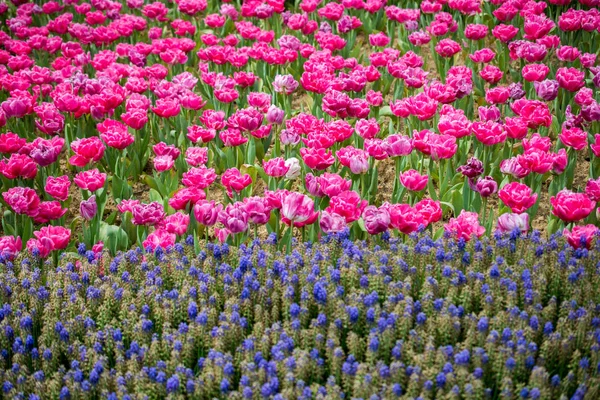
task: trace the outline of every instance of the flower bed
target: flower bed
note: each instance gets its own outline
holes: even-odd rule
[[[236,245],[273,233],[279,238],[301,237],[315,241],[322,235],[349,229],[354,240],[389,232],[401,238],[424,227],[437,239],[447,232],[464,240],[500,231],[539,229],[549,234],[566,229],[588,237],[596,231],[596,203],[600,197],[600,145],[598,101],[594,89],[600,82],[596,61],[598,14],[595,2],[447,1],[408,2],[402,8],[379,0],[330,2],[304,0],[289,5],[280,0],[245,1],[240,4],[187,0],[173,2],[49,1],[41,6],[18,0],[0,6],[4,26],[0,36],[0,168],[3,235],[0,248],[7,256],[23,251],[42,258],[77,252],[82,242],[93,253],[125,251],[135,246],[165,249],[192,233],[199,251],[201,239],[209,238]]]
[[[348,240],[346,234],[325,237],[321,243],[294,244],[289,256],[277,250],[274,234],[264,242],[257,240],[237,250],[225,244],[210,244],[196,256],[192,238],[170,250],[146,254],[140,249],[99,260],[63,260],[56,270],[31,259],[6,264],[0,272],[0,378],[5,398],[161,398],[178,394],[193,398],[342,398],[425,398],[596,398],[600,384],[599,247],[574,249],[561,238],[540,239],[538,232],[525,238],[516,231],[512,236],[470,241],[439,239],[414,234],[404,243],[385,234],[377,245]]]

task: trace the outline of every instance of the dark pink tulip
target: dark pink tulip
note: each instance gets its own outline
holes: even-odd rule
[[[564,188],[554,196],[549,199],[552,206],[552,214],[566,222],[573,222],[581,220],[587,217],[594,209],[596,202],[592,200],[584,193],[576,193]]]
[[[20,137],[16,134],[11,132],[6,132],[8,133],[0,134],[0,153],[5,154],[17,153],[27,144],[27,140]]]
[[[34,189],[23,187],[13,187],[2,193],[3,199],[13,210],[16,214],[25,214],[31,216],[36,214],[40,203],[40,199]]]
[[[45,191],[51,196],[58,200],[63,201],[67,200],[69,193],[69,188],[71,184],[68,175],[57,177],[49,176],[46,181],[45,186]]]
[[[560,87],[572,92],[576,92],[585,85],[585,76],[584,72],[572,67],[570,68],[562,67],[557,70],[556,75],[556,79],[559,83]]]
[[[576,127],[572,127],[574,128],[568,129],[564,128],[559,136],[560,141],[566,146],[571,147],[578,151],[583,150],[587,145],[587,133],[581,129]]]
[[[69,159],[69,163],[75,166],[83,167],[92,162],[96,162],[103,158],[105,147],[100,138],[95,136],[93,137],[80,139],[76,140],[71,143],[71,148],[75,154]]]
[[[513,182],[504,186],[498,193],[501,200],[515,213],[522,213],[534,205],[537,200],[538,195],[535,193],[532,194],[531,190],[527,185],[517,182]]]
[[[0,173],[6,178],[11,180],[16,178],[31,179],[35,178],[38,172],[37,165],[32,158],[24,154],[13,153],[8,159],[3,159],[0,163]]]

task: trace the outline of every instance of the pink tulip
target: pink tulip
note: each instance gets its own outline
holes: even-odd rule
[[[331,213],[335,213],[341,215],[346,219],[346,223],[348,224],[359,219],[364,209],[368,203],[366,200],[361,200],[360,195],[353,191],[345,191],[336,196],[332,197],[326,210]]]
[[[197,221],[201,224],[207,226],[212,226],[217,222],[217,218],[220,212],[224,207],[220,204],[215,204],[215,201],[202,200],[194,205],[193,209],[194,215]]]
[[[52,243],[51,250],[61,250],[66,248],[70,240],[71,236],[71,232],[69,229],[59,226],[48,226],[42,227],[39,231],[35,231],[34,235],[39,241],[43,241],[48,240]]]
[[[174,160],[178,158],[181,152],[177,146],[173,145],[168,145],[164,142],[160,142],[151,147],[156,156],[169,156]]]
[[[188,164],[195,167],[199,166],[204,165],[208,162],[208,148],[196,147],[189,147],[186,151],[185,155],[185,159]]]
[[[84,171],[77,173],[74,179],[74,182],[80,189],[87,190],[94,192],[98,190],[104,186],[107,176],[105,173],[100,173],[98,169],[94,169],[90,170]]]
[[[315,149],[311,148],[301,148],[300,153],[303,160],[308,167],[312,169],[321,170],[325,170],[335,162],[335,160],[332,153],[322,148]]]
[[[412,140],[407,136],[397,134],[395,135],[389,135],[384,139],[383,146],[389,157],[405,156],[410,155],[413,149]]]
[[[592,201],[596,202],[600,201],[600,178],[596,179],[589,179],[586,185],[585,192],[585,193]]]
[[[325,173],[318,177],[320,189],[326,196],[331,197],[337,196],[337,195],[350,189],[352,182],[351,180],[346,180],[342,178],[337,174],[329,173]]]
[[[171,156],[167,155],[162,155],[164,156],[159,156],[155,157],[153,163],[155,168],[157,172],[163,172],[171,169],[174,165],[174,160]]]
[[[84,167],[90,163],[99,161],[103,157],[104,153],[105,147],[100,138],[94,136],[94,137],[79,139],[71,143],[71,148],[75,154],[69,159],[69,163],[75,166]]]
[[[32,158],[24,154],[12,153],[8,159],[3,159],[0,163],[0,173],[8,179],[15,179],[19,178],[28,179],[34,179],[38,171],[37,165]]]
[[[22,249],[22,242],[20,237],[6,236],[2,236],[0,239],[0,255],[5,259],[10,260],[14,260],[14,259]]]
[[[186,187],[178,190],[174,193],[168,201],[169,206],[170,206],[176,210],[182,210],[186,209],[189,205],[193,205],[199,201],[206,199],[206,192],[198,187]]]
[[[3,193],[2,193],[4,201],[12,208],[15,213],[29,215],[27,216],[32,216],[36,214],[40,203],[40,199],[36,192],[32,189],[24,187],[14,187]]]
[[[175,234],[180,236],[184,234],[187,230],[190,220],[189,215],[178,212],[168,216],[162,222],[161,227],[171,234]]]
[[[277,157],[263,162],[263,166],[266,175],[273,177],[278,178],[282,177],[286,175],[290,168],[289,166],[285,165],[285,159],[281,157]]]
[[[527,185],[517,182],[513,182],[504,186],[498,193],[501,200],[515,213],[522,213],[534,205],[537,200],[538,195],[535,193],[531,194],[531,190]]]
[[[131,145],[134,141],[133,135],[129,134],[126,126],[114,120],[108,119],[97,125],[97,128],[100,133],[100,136],[107,146],[117,149],[122,150]]]
[[[390,224],[390,216],[388,212],[385,208],[378,208],[374,206],[368,206],[363,210],[362,216],[364,223],[366,229],[369,234],[374,235],[383,232],[387,230]]]
[[[347,228],[346,221],[344,217],[334,213],[330,213],[326,211],[322,211],[320,217],[320,227],[324,232],[328,234],[341,232]]]
[[[572,67],[568,68],[566,67],[562,67],[557,69],[556,75],[556,79],[559,83],[560,87],[572,92],[576,92],[585,85],[585,76],[584,72]]]
[[[220,243],[224,243],[226,242],[228,237],[232,232],[230,232],[227,228],[223,228],[221,229],[215,226],[214,231],[216,236]]]
[[[391,204],[385,203],[380,207],[387,209],[390,216],[390,225],[394,228],[405,234],[410,234],[417,231],[421,227],[426,227],[427,222],[422,214],[408,204]]]
[[[424,198],[415,204],[414,208],[423,218],[426,225],[432,224],[441,220],[443,216],[443,212],[440,205],[440,201],[435,201],[429,198]]]
[[[268,205],[264,198],[255,196],[255,197],[244,198],[244,203],[245,209],[248,215],[248,222],[253,224],[264,225],[269,221],[271,209]]]
[[[587,138],[587,133],[581,129],[576,127],[572,127],[574,128],[568,129],[564,128],[559,136],[560,141],[566,146],[571,147],[578,151],[583,150],[588,145]]]
[[[549,199],[552,206],[552,214],[566,222],[574,222],[586,218],[594,209],[596,202],[591,200],[585,193],[576,193],[565,188]]]
[[[176,236],[174,233],[170,233],[165,229],[157,229],[148,236],[145,241],[144,239],[143,245],[145,249],[151,249],[152,251],[158,248],[166,249],[174,245],[176,240]]]
[[[240,171],[236,168],[232,168],[225,171],[221,178],[222,185],[226,187],[231,198],[232,194],[232,190],[238,193],[240,192],[252,183],[251,175],[247,174],[242,175]]]
[[[505,213],[498,217],[498,221],[497,226],[498,230],[503,233],[510,233],[516,229],[518,229],[520,232],[527,233],[529,226],[529,215],[525,213],[520,214],[512,213]]]
[[[132,221],[134,225],[144,225],[153,226],[158,224],[164,219],[165,215],[164,209],[163,205],[157,202],[151,202],[153,203],[146,204],[140,203],[133,206],[132,210],[133,217]]]
[[[242,202],[237,202],[227,206],[226,208],[220,211],[218,217],[218,221],[224,225],[227,230],[234,234],[237,233],[246,231],[248,227],[248,214],[244,205]]]
[[[208,187],[216,180],[217,176],[213,168],[199,167],[190,168],[187,172],[183,173],[182,178],[182,182],[185,186],[190,187],[196,187],[200,189],[204,189]]]
[[[444,225],[444,230],[457,239],[462,239],[469,241],[473,236],[480,237],[485,233],[485,228],[479,225],[479,217],[477,213],[462,210],[458,217],[450,219],[448,223]]]
[[[37,209],[34,214],[30,215],[36,224],[44,224],[62,217],[67,211],[67,208],[62,208],[60,201],[44,201],[39,204]]]
[[[0,153],[5,154],[17,153],[27,144],[27,140],[20,137],[16,134],[11,132],[0,134]]]
[[[400,174],[400,180],[403,186],[404,186],[409,190],[417,192],[425,189],[428,183],[429,177],[428,175],[421,175],[417,170],[411,169]]]
[[[581,247],[590,248],[593,240],[598,234],[599,228],[591,224],[583,226],[574,226],[570,232],[567,228],[563,230],[563,236],[566,237],[569,244],[576,249]]]
[[[288,225],[292,225],[296,227],[300,227],[314,223],[318,217],[318,213],[314,211],[314,201],[309,197],[300,193],[295,192],[291,192],[283,198],[281,210],[282,216],[282,221]]]

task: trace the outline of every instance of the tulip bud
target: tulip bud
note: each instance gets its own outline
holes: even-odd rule
[[[490,176],[486,176],[486,177],[478,179],[476,185],[476,191],[483,197],[488,197],[495,193],[498,189],[498,186],[494,179]]]
[[[89,221],[93,219],[96,215],[97,214],[98,208],[95,195],[93,195],[87,200],[83,200],[80,205],[80,212],[83,218]]]
[[[283,121],[285,114],[283,110],[278,107],[274,105],[271,105],[268,110],[266,116],[267,122],[271,124],[281,124]]]

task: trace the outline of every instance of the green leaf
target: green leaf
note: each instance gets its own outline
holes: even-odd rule
[[[442,201],[439,203],[443,206],[444,206],[448,207],[454,214],[454,205],[448,202]]]
[[[394,115],[392,111],[391,110],[390,106],[384,106],[379,109],[379,117],[386,116],[393,117]]]
[[[429,179],[427,184],[430,197],[435,201],[439,200],[438,199],[438,197],[434,187],[431,179]]]
[[[129,239],[126,233],[123,229],[118,226],[114,225],[110,225],[102,221],[100,224],[99,239],[104,242],[104,245],[108,248],[113,256],[118,250],[126,250],[129,246]]]
[[[366,232],[366,229],[364,221],[362,217],[357,221],[358,225],[362,231]]]
[[[152,202],[157,202],[162,203],[163,200],[162,197],[158,191],[154,189],[150,189],[149,192],[149,197]]]
[[[159,191],[159,187],[156,180],[152,177],[147,175],[143,175],[142,179],[150,188],[156,190],[154,191]]]
[[[7,234],[13,236],[15,235],[15,231],[13,226],[7,222],[6,218],[3,218],[2,223],[3,229],[6,235]],[[10,215],[10,211],[6,211],[9,213]]]
[[[255,164],[254,163],[256,156],[256,139],[252,139],[248,142],[246,158],[247,163],[251,164]]]
[[[117,211],[115,210],[106,218],[105,222],[108,224],[113,224],[116,219],[117,213]]]

